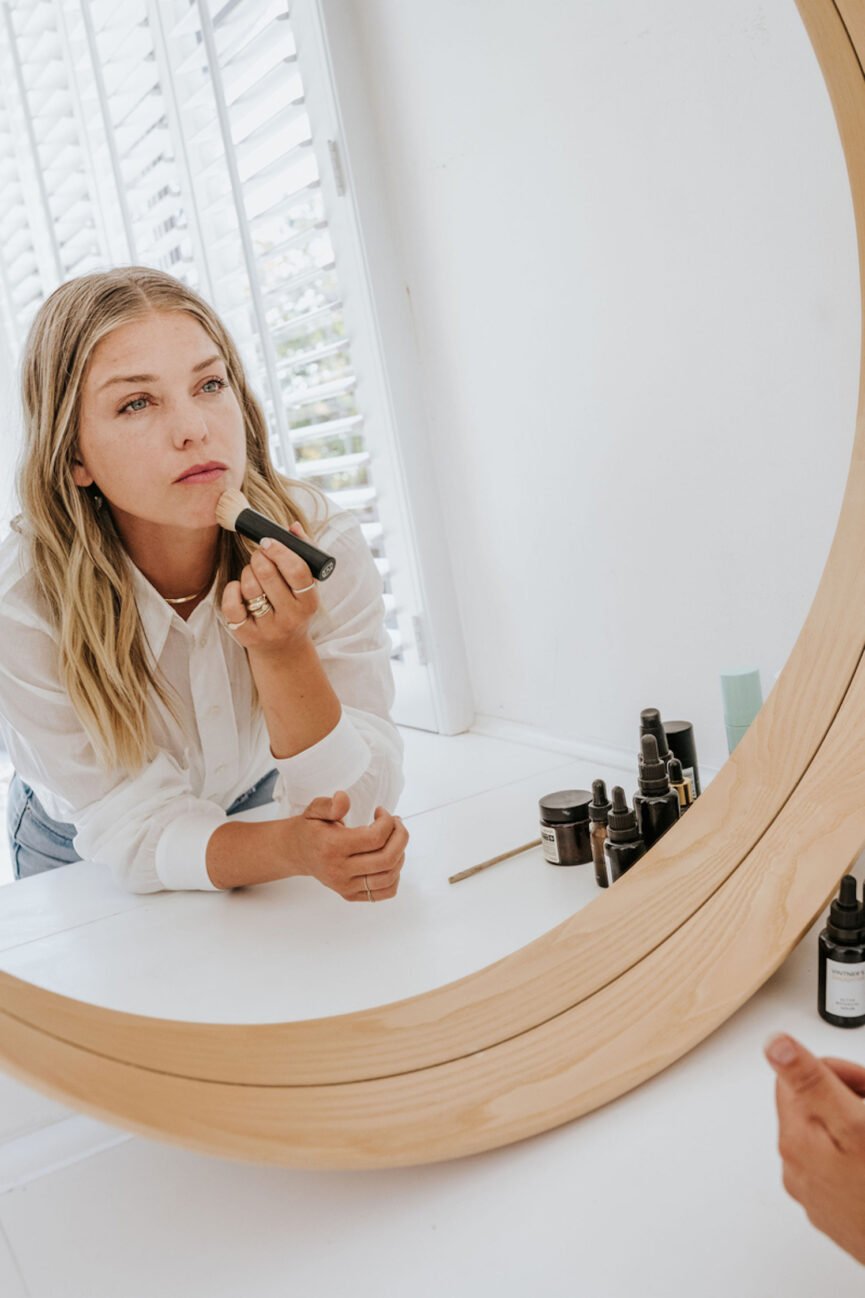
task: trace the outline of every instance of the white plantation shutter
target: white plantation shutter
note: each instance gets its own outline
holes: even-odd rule
[[[313,56],[305,63],[286,0],[42,0],[4,0],[0,51],[0,305],[16,352],[39,304],[58,282],[94,269],[132,262],[157,266],[182,278],[212,302],[231,330],[267,414],[275,462],[283,471],[320,486],[337,503],[357,514],[382,576],[397,686],[397,719],[435,729],[432,688],[420,639],[421,616],[405,500],[384,398],[374,323],[364,311],[363,267],[347,233],[338,257],[331,242],[335,219],[345,232],[349,216],[337,211],[344,185],[333,121],[311,122],[305,80],[317,67]],[[317,104],[325,103],[328,88],[317,85]]]

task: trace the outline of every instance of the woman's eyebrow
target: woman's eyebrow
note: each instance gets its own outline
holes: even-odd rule
[[[158,381],[158,376],[151,374],[138,374],[126,376],[115,376],[107,380],[98,388],[100,392],[107,387],[118,383],[133,384]],[[191,373],[196,373],[208,367],[216,361],[224,362],[224,358],[217,353],[196,364],[192,369]]]

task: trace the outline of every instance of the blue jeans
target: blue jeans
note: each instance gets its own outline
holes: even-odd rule
[[[16,771],[10,782],[7,805],[7,829],[10,845],[10,855],[16,880],[81,860],[72,845],[76,829],[74,825],[55,821],[48,816],[32,789],[22,781]],[[273,792],[278,772],[274,769],[236,799],[226,811],[229,816],[273,801]]]

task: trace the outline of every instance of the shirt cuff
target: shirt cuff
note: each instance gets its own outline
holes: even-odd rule
[[[224,810],[214,804],[209,808],[199,808],[181,815],[170,821],[161,834],[156,847],[154,864],[157,875],[165,888],[175,890],[203,890],[222,891],[211,880],[206,868],[206,848],[212,833],[227,818]]]
[[[330,796],[338,789],[346,790],[356,783],[368,768],[372,756],[370,748],[344,712],[335,728],[320,741],[302,752],[287,758],[274,758],[274,762],[293,803],[308,802],[319,796]]]

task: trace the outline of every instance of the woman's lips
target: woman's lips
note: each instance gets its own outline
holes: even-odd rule
[[[216,480],[220,475],[224,474],[227,470],[223,468],[216,468],[188,475],[178,480],[178,485],[182,485],[196,483],[206,483]]]

